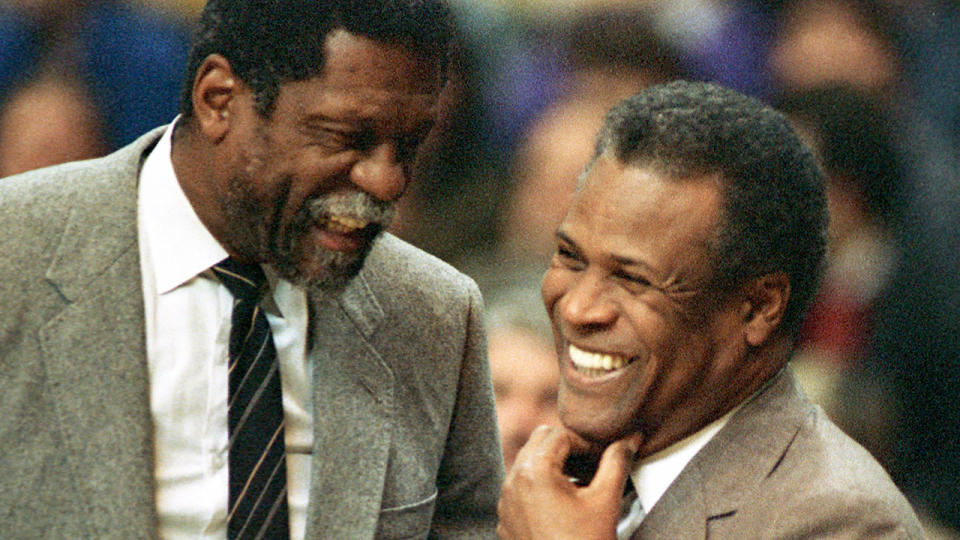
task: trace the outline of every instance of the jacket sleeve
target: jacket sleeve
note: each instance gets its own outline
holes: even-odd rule
[[[504,474],[502,457],[497,430],[491,379],[487,355],[486,337],[482,325],[482,304],[478,290],[473,285],[466,323],[467,329],[456,402],[446,446],[438,477],[438,498],[430,538],[495,538],[496,506]]]

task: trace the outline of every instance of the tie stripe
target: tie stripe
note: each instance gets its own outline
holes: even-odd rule
[[[272,448],[277,437],[283,433],[281,425],[271,438],[270,448],[265,453],[261,455],[249,477],[238,495],[238,499],[230,509],[228,519],[235,515],[240,503],[245,497],[248,492],[252,482],[257,473],[266,460]],[[272,481],[281,465],[285,463],[285,458],[276,461],[268,478],[268,482]],[[257,494],[255,504],[259,504],[263,496],[263,492]]]
[[[249,265],[245,263],[241,263],[232,259],[228,258],[214,266],[213,269],[221,278],[230,278],[245,283],[247,287],[255,290],[260,288],[265,282],[265,276],[262,282],[256,272],[262,273],[262,269],[243,268],[242,266],[251,267],[255,265]],[[249,272],[249,277],[245,273]],[[238,302],[241,299],[237,298]]]
[[[234,438],[244,432],[245,427],[249,418],[256,413],[257,409],[255,407],[266,392],[268,392],[273,381],[272,373],[270,379],[263,381],[263,382],[247,403],[234,403],[230,411],[237,410],[235,425],[233,426],[230,441],[232,447]],[[282,421],[279,427],[283,427]]]
[[[286,497],[286,486],[284,486],[282,493],[283,497],[276,500],[268,515],[267,522],[270,523],[280,509],[283,502],[282,502]],[[267,523],[265,523],[260,529],[257,534],[257,538],[263,538],[267,531]]]
[[[228,409],[229,437],[229,489],[228,540],[289,538],[283,415],[280,373],[270,327],[260,303],[266,288],[266,277],[259,265],[241,263],[229,258],[211,268],[234,296],[233,312],[231,317]]]
[[[249,325],[249,330],[246,335],[244,335],[240,346],[241,350],[245,349],[254,333],[256,326],[254,322],[260,311],[260,306],[256,305],[250,319],[246,324]],[[236,358],[232,358],[230,368],[232,368],[235,363]],[[235,309],[240,300],[235,299],[234,305]],[[263,342],[265,345],[266,341]]]
[[[264,342],[263,346],[258,351],[251,363],[248,369],[244,372],[243,376],[237,384],[237,392],[232,396],[229,404],[230,408],[234,405],[234,401],[242,391],[248,380],[251,380],[251,375],[256,369],[261,359],[265,358],[270,355],[263,354],[267,347],[268,343]],[[277,368],[274,362],[274,365],[270,366],[271,370],[267,376],[272,377]],[[231,364],[229,371],[232,375],[233,368],[237,363],[235,362]],[[271,382],[266,378],[261,382],[261,386],[269,382]]]

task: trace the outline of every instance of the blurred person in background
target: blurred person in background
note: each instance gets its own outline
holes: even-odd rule
[[[767,97],[771,91],[771,83],[765,66],[768,43],[772,35],[775,10],[770,8],[771,2],[759,2],[752,0],[697,0],[663,1],[643,0],[625,4],[642,11],[648,16],[657,35],[673,47],[688,73],[688,78],[712,81],[756,97]]]
[[[42,126],[44,115],[32,124],[17,124],[18,132],[0,135],[7,138],[33,139],[32,131],[37,130],[37,139],[52,136],[58,126],[90,124],[92,113],[99,128],[98,155],[118,149],[149,129],[166,122],[175,115],[189,46],[189,28],[185,23],[149,7],[122,0],[0,0],[0,105],[16,96],[18,109],[27,105],[34,95],[40,107],[50,102],[51,92],[42,91],[47,83],[60,83],[52,74],[69,78],[63,84],[69,100],[82,99],[71,118],[69,109],[59,108],[51,111],[57,126]],[[58,157],[59,149],[51,148],[49,156],[33,162],[20,158],[21,167],[34,168],[48,164],[53,157],[67,159],[66,152]],[[71,143],[73,135],[63,132],[64,143]]]
[[[85,86],[71,76],[50,73],[33,80],[11,92],[6,101],[0,104],[0,177],[7,176],[51,165],[101,156],[108,152],[100,117]]]
[[[566,68],[560,82],[560,94],[535,117],[522,136],[511,171],[512,177],[500,224],[501,257],[523,264],[546,263],[553,249],[553,233],[573,192],[576,180],[593,150],[596,135],[606,113],[613,104],[647,86],[680,78],[684,72],[674,50],[656,35],[644,13],[639,10],[597,8],[573,15],[567,20],[554,21],[545,33],[546,39],[559,45]]]
[[[538,288],[533,285],[539,281],[532,276],[529,280],[517,281],[516,285],[502,286],[488,294],[486,314],[491,372],[496,400],[498,424],[506,469],[510,468],[518,452],[538,425],[558,425],[557,408],[557,393],[558,377],[555,351],[549,321],[543,310]]]
[[[777,108],[788,115],[797,130],[812,148],[824,171],[831,219],[828,231],[828,253],[822,285],[798,337],[793,366],[805,388],[839,425],[884,462],[888,454],[894,411],[889,398],[876,379],[859,376],[863,360],[874,332],[876,301],[887,284],[897,256],[896,236],[902,226],[906,187],[905,167],[899,142],[894,139],[894,120],[876,97],[848,86],[829,85],[786,93],[775,100]]]
[[[860,91],[887,100],[888,104],[895,100],[900,89],[902,60],[898,46],[898,33],[892,11],[881,2],[870,0],[787,0],[780,3],[776,17],[774,34],[769,45],[768,69],[775,88],[781,91],[801,90],[833,84],[846,84]]]
[[[899,135],[908,156],[907,181],[908,195],[904,223],[897,237],[900,258],[878,302],[876,334],[864,362],[863,376],[882,381],[895,403],[898,421],[891,432],[889,466],[892,475],[935,527],[930,538],[960,538],[960,497],[956,496],[960,479],[960,325],[960,134],[960,3],[955,0],[892,1],[904,31],[904,84],[910,90],[903,95]]]

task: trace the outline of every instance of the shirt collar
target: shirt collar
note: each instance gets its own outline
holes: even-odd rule
[[[184,193],[176,176],[171,159],[171,136],[178,117],[167,129],[145,161],[140,174],[141,226],[145,231],[145,250],[149,251],[154,267],[158,295],[169,292],[192,279],[226,257],[227,253],[202,223]]]
[[[738,405],[718,419],[691,435],[658,452],[646,457],[635,464],[631,473],[631,478],[643,506],[648,513],[682,471],[699,451],[724,427],[730,418],[741,406]]]

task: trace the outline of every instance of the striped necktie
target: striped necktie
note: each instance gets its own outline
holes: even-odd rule
[[[229,475],[228,540],[289,538],[287,502],[284,427],[280,373],[270,326],[260,305],[260,301],[266,289],[266,277],[260,265],[243,263],[227,258],[211,268],[235,298],[231,319],[228,410],[229,438]]]

